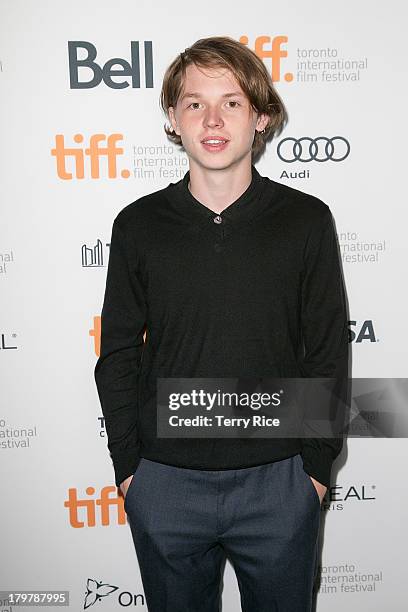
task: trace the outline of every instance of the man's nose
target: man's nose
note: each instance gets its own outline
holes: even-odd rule
[[[216,108],[209,108],[206,114],[205,113],[204,121],[205,125],[209,127],[219,127],[224,125],[224,122],[222,118],[220,110]]]

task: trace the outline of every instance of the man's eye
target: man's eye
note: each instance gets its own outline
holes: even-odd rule
[[[240,106],[240,103],[237,101],[230,100],[232,101],[228,101],[227,104],[233,105],[232,108],[236,108],[236,107]],[[195,102],[194,102],[189,105],[189,108],[196,109],[198,109],[200,104],[201,103]]]

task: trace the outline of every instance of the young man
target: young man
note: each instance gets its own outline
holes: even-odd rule
[[[317,548],[321,503],[330,481],[331,465],[342,448],[342,438],[166,438],[156,436],[156,382],[159,377],[201,378],[214,377],[347,377],[348,333],[345,296],[331,211],[323,201],[258,174],[252,160],[263,148],[266,138],[281,130],[288,116],[262,61],[248,48],[228,37],[203,38],[179,55],[166,70],[160,100],[172,126],[164,129],[173,141],[183,145],[190,167],[183,179],[133,202],[120,211],[113,224],[102,320],[101,352],[94,371],[118,487],[122,489],[137,554],[149,612],[215,612],[219,607],[223,563],[228,556],[237,574],[243,612],[306,612],[311,609],[313,581],[317,570]]]

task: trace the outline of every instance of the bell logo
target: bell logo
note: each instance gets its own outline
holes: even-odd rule
[[[70,488],[68,491],[68,499],[63,503],[69,512],[69,523],[73,528],[95,527],[98,519],[98,525],[106,526],[111,524],[111,509],[113,506],[114,517],[116,524],[126,524],[126,516],[123,498],[118,496],[116,486],[106,486],[101,489],[101,493],[99,498],[90,498],[90,496],[95,496],[95,487],[86,487],[86,494],[89,498],[87,499],[82,499],[78,497],[77,488]]]
[[[96,63],[97,49],[93,44],[85,41],[68,41],[68,52],[70,85],[71,89],[89,89],[97,87],[103,81],[107,87],[114,89],[123,89],[130,86],[128,81],[116,82],[111,77],[121,77],[130,76],[132,88],[141,88],[141,75],[139,45],[139,41],[131,41],[131,63],[121,58],[115,57],[106,62],[103,67]],[[145,88],[154,88],[153,77],[153,68],[152,41],[144,41],[144,66]],[[86,81],[80,81],[78,72],[81,67],[90,70],[93,74],[93,79]],[[86,59],[78,59],[78,50],[83,48],[87,53]],[[113,69],[114,66],[120,66],[120,69]]]
[[[269,36],[260,36],[255,39],[254,52],[260,59],[269,58],[271,59],[271,74],[273,82],[281,82],[281,58],[286,58],[288,54],[287,50],[282,49],[282,45],[288,42],[288,36],[277,36],[273,38]],[[288,72],[283,75],[283,79],[287,82],[293,82],[293,73]],[[247,46],[249,41],[248,36],[244,35],[239,38],[238,41]],[[270,45],[270,48],[265,48],[266,45]]]
[[[4,333],[0,333],[0,350],[4,350],[17,349],[18,347],[14,345],[11,344]],[[15,339],[16,335],[14,332],[12,335],[11,333],[11,337]]]
[[[51,155],[55,157],[56,161],[56,169],[58,177],[64,180],[72,180],[73,176],[77,179],[85,179],[85,157],[88,157],[89,161],[90,178],[95,179],[100,179],[100,159],[105,157],[108,173],[108,178],[114,179],[118,177],[117,164],[117,156],[123,155],[124,149],[116,146],[117,141],[123,140],[123,134],[112,134],[108,136],[104,134],[95,134],[90,137],[89,147],[77,146],[79,147],[66,147],[65,142],[64,135],[58,134],[55,138],[55,148],[51,149]],[[74,174],[67,169],[67,158],[73,158],[75,171]],[[84,140],[84,136],[81,134],[74,135],[74,142],[81,144]],[[130,178],[130,170],[124,169],[120,173],[121,178]],[[106,140],[106,146],[99,145]]]

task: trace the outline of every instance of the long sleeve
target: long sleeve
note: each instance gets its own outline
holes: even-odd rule
[[[101,316],[101,330],[100,355],[95,366],[94,375],[105,423],[109,449],[115,473],[115,482],[117,486],[127,477],[134,473],[140,461],[137,425],[137,397],[138,375],[143,344],[143,335],[147,311],[143,289],[137,274],[137,266],[129,259],[125,233],[116,218],[113,222],[105,292]]]
[[[347,402],[348,360],[349,351],[348,326],[345,291],[343,283],[333,218],[329,208],[326,204],[326,209],[314,224],[307,241],[304,256],[304,267],[302,273],[301,304],[301,324],[304,343],[304,354],[300,364],[303,377],[331,378],[335,380],[336,388],[342,399],[342,407]],[[305,471],[329,488],[332,464],[342,449],[343,437],[317,438],[304,437],[302,441],[302,458]],[[327,409],[327,414],[333,419],[333,403]]]

